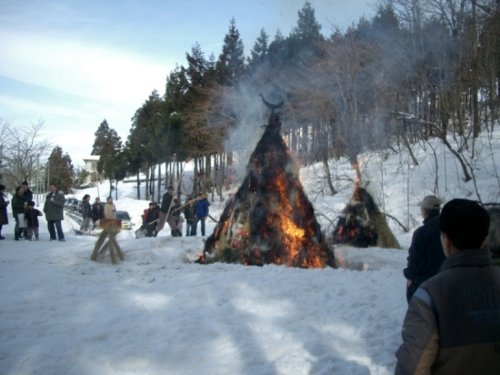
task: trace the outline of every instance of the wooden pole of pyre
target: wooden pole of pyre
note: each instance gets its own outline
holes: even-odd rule
[[[117,259],[124,260],[124,256],[122,251],[116,239],[117,234],[120,232],[121,226],[121,220],[113,219],[101,219],[100,224],[102,231],[99,236],[92,253],[90,259],[94,261],[104,258],[108,250],[113,264],[119,263]]]

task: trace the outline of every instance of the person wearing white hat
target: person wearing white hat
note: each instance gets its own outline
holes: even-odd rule
[[[427,195],[419,204],[423,219],[423,225],[418,228],[414,233],[409,251],[407,267],[403,271],[405,277],[407,281],[407,289],[406,294],[408,303],[422,281],[423,282],[436,274],[445,258],[440,240],[439,221],[439,214],[441,202],[435,195]]]

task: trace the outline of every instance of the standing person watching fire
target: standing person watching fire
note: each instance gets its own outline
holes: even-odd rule
[[[63,207],[65,202],[65,198],[63,192],[58,190],[57,184],[51,183],[49,187],[50,192],[46,195],[43,211],[45,214],[46,218],[51,241],[57,239],[60,241],[64,242],[65,238],[61,223],[64,218]]]
[[[94,202],[92,205],[92,214],[93,228],[94,230],[96,226],[99,221],[103,218],[104,218],[104,205],[100,202],[100,198],[96,197]]]
[[[24,198],[24,189],[22,186],[18,186],[15,191],[15,195],[13,197],[11,201],[11,206],[12,212],[15,222],[14,234],[14,238],[16,241],[23,237],[22,236],[26,227],[24,216],[27,205],[27,203]]]
[[[171,214],[171,207],[174,195],[174,190],[173,186],[168,186],[167,190],[162,197],[159,216],[159,220],[156,231],[159,232],[164,228],[165,223],[169,218]]]
[[[83,221],[82,222],[80,229],[82,232],[87,233],[90,231],[90,223],[92,219],[92,208],[90,204],[90,196],[89,194],[85,194],[82,200],[81,204],[81,208],[80,208]]]
[[[184,211],[183,211],[186,222],[186,236],[191,236],[196,234],[196,224],[197,222],[195,210],[195,204],[193,200],[193,197],[191,195],[187,197],[184,207]]]
[[[209,209],[210,203],[208,202],[207,195],[206,193],[201,193],[195,205],[195,212],[197,221],[195,225],[193,226],[194,232],[195,233],[191,235],[196,235],[197,223],[199,220],[201,223],[201,235],[205,237],[205,226],[206,218],[208,217],[209,213]]]
[[[404,275],[407,280],[407,288],[406,295],[408,303],[421,283],[428,279],[436,274],[445,258],[440,240],[439,221],[440,201],[435,195],[428,195],[419,204],[423,221],[423,225],[414,232],[409,250],[408,261],[407,267],[403,271]]]
[[[475,202],[464,199],[453,199],[444,206],[439,221],[442,245],[446,258],[438,274],[426,281],[418,288],[410,302],[404,322],[402,333],[403,342],[396,354],[397,360],[395,375],[409,374],[462,375],[470,374],[493,375],[500,375],[500,268],[493,265],[488,250],[480,248],[488,234],[490,219],[486,210]]]

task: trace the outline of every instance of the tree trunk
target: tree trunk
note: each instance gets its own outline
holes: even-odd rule
[[[145,198],[148,199],[149,199],[148,195],[149,189],[149,177],[150,169],[149,164],[146,168],[145,185]]]
[[[157,201],[160,202],[161,200],[161,186],[162,178],[161,167],[161,163],[159,163],[158,166],[158,174],[157,191]]]
[[[151,169],[151,174],[150,183],[149,187],[150,187],[148,199],[150,200],[154,200],[154,196],[155,190],[154,186],[155,180],[155,166],[152,166]]]
[[[212,163],[211,161],[212,155],[207,155],[205,158],[205,172],[203,175],[204,184],[203,182],[203,188],[205,192],[209,192],[209,190],[212,194],[212,201],[213,199],[213,191],[211,182],[212,168]]]
[[[194,167],[193,185],[192,189],[195,196],[200,192],[199,185],[199,175],[198,158],[196,157],[193,159]]]
[[[476,0],[472,0],[471,38],[472,40],[472,58],[470,70],[471,78],[472,112],[473,138],[478,138],[480,130],[479,115],[478,90],[478,71],[477,67],[478,63],[477,59],[477,50],[476,15]]]
[[[472,178],[468,172],[467,167],[464,161],[459,153],[455,150],[452,147],[449,143],[446,138],[441,137],[441,139],[446,146],[458,160],[462,168],[464,175],[464,181],[467,182],[471,180]]]
[[[326,178],[326,181],[330,191],[331,195],[335,195],[337,192],[333,185],[331,175],[329,168],[328,161],[326,157],[322,160]]]
[[[140,189],[140,183],[141,185],[140,179],[140,175],[141,174],[137,173],[136,178],[136,195],[138,200],[142,199],[141,198]]]

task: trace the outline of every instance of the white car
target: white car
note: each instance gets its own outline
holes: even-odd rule
[[[132,225],[131,218],[127,211],[116,210],[116,218],[121,221],[121,228],[124,229],[128,229],[128,230],[132,229]]]

